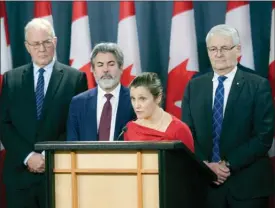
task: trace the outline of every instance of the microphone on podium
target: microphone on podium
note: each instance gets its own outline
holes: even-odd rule
[[[121,132],[117,138],[117,141],[123,140],[121,138],[123,135],[127,130],[127,126],[125,126],[123,127]]]

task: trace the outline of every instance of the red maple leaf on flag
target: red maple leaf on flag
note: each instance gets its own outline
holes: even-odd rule
[[[126,68],[123,70],[123,73],[121,79],[121,84],[126,87],[130,86],[129,85],[135,77],[136,76],[132,76],[131,73],[133,66],[133,64],[130,65]]]
[[[198,73],[195,71],[189,71],[187,70],[187,66],[189,59],[187,59],[184,61],[176,67],[171,71],[169,72],[168,77],[169,80],[167,86],[166,110],[170,113],[174,115],[179,118],[181,118],[181,103],[183,96],[185,88],[189,81],[195,73]]]

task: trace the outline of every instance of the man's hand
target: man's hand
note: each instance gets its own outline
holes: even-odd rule
[[[45,170],[45,160],[43,155],[38,153],[35,153],[28,159],[27,164],[28,168],[30,172],[37,173],[43,173]]]
[[[224,163],[209,163],[205,161],[203,162],[216,174],[218,179],[216,179],[218,180],[213,182],[217,185],[220,185],[224,183],[230,175],[231,174],[229,169],[230,168],[226,167]]]

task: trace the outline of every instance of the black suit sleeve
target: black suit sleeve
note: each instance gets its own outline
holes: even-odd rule
[[[183,97],[181,109],[182,109],[182,121],[186,123],[189,127],[194,137],[195,135],[195,131],[191,115],[190,102],[190,82],[189,82],[185,89],[184,95]]]
[[[267,80],[263,78],[263,80],[259,85],[256,93],[254,105],[253,126],[252,137],[249,142],[245,143],[232,151],[225,157],[230,163],[232,170],[237,170],[250,164],[256,160],[257,158],[262,157],[266,155],[271,146],[273,141],[274,125],[274,111],[271,92],[270,86]]]
[[[191,113],[190,104],[190,93],[191,83],[190,81],[185,89],[185,90],[183,98],[181,107],[182,111],[182,121],[188,125],[192,133],[192,134],[194,140],[195,150],[195,154],[202,160],[206,160],[206,158],[200,149],[196,139],[196,132],[195,130],[193,121]]]
[[[88,86],[87,81],[86,73],[82,72],[81,73],[79,76],[78,84],[77,84],[76,88],[76,92],[75,96],[76,95],[87,90],[88,90]]]
[[[18,132],[14,125],[12,120],[11,119],[10,110],[10,106],[12,106],[12,103],[10,101],[10,96],[12,96],[12,86],[9,86],[8,82],[9,80],[8,74],[6,73],[3,78],[2,95],[1,93],[0,102],[0,129],[2,142],[6,150],[12,153],[13,157],[19,164],[24,162],[25,158],[27,157],[29,153],[33,151],[34,149],[33,145],[27,142],[27,139],[22,137]],[[10,77],[11,79],[14,77]]]
[[[75,95],[77,95],[89,89],[88,88],[86,73],[82,72],[81,72],[78,77],[78,81],[77,82],[75,91]],[[68,129],[67,127],[67,132],[64,133],[59,136],[59,140],[61,141],[65,141],[67,138]],[[69,118],[70,116],[70,111],[69,113]]]

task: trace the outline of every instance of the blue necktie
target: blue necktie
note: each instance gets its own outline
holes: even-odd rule
[[[46,71],[42,68],[41,68],[37,71],[39,72],[38,83],[37,81],[36,91],[35,96],[36,94],[36,106],[37,116],[37,120],[40,120],[41,116],[42,109],[44,100],[44,78],[43,73]]]
[[[215,93],[214,103],[213,110],[213,121],[212,125],[213,129],[213,143],[212,158],[212,162],[218,162],[221,160],[220,155],[220,146],[219,148],[220,142],[220,136],[222,127],[223,117],[224,97],[224,87],[223,83],[225,79],[227,79],[228,78],[224,76],[220,76],[219,75],[218,80],[219,83]]]

